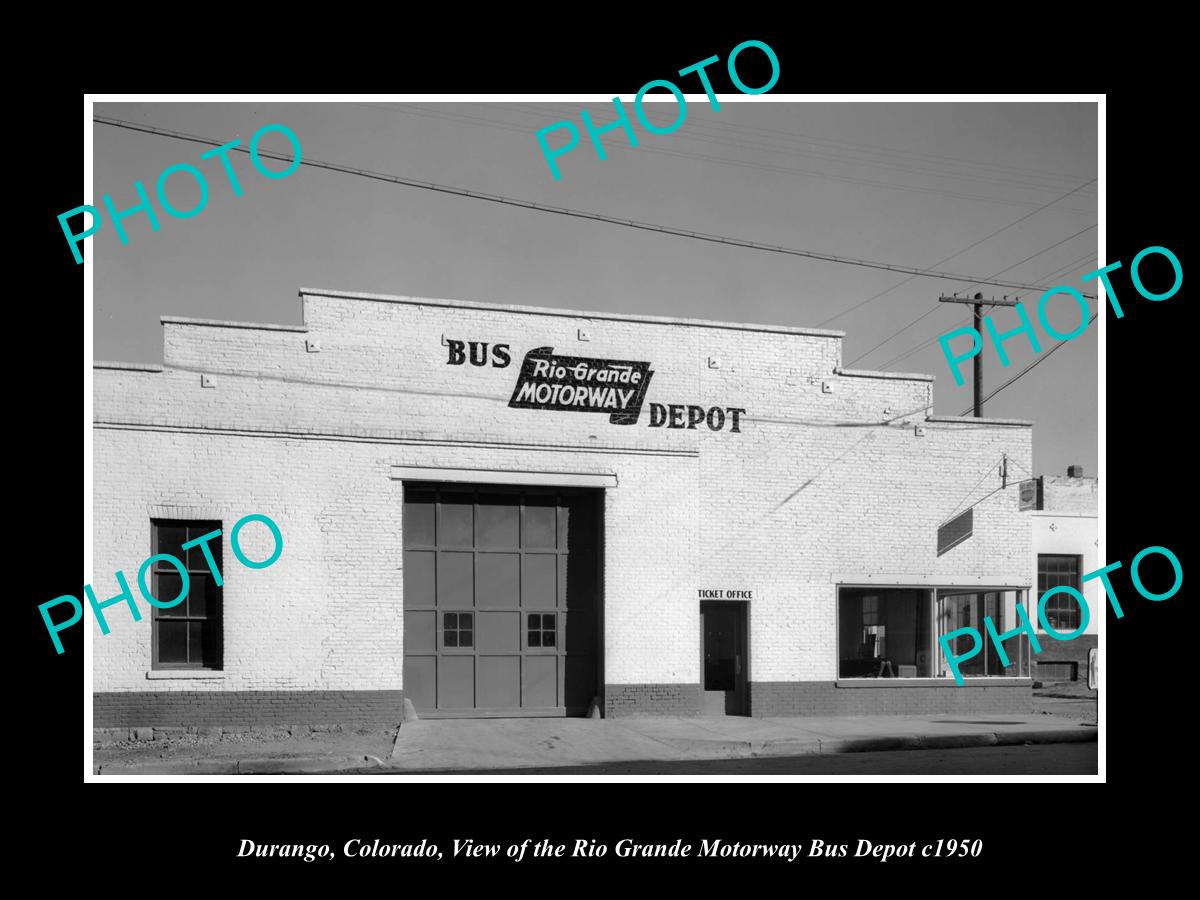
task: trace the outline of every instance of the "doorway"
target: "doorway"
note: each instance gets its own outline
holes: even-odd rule
[[[603,494],[587,489],[446,483],[405,482],[403,515],[404,693],[422,717],[584,716],[599,690],[600,520]]]
[[[701,635],[701,714],[706,715],[748,715],[748,647],[747,604],[738,602],[704,601],[700,603]]]

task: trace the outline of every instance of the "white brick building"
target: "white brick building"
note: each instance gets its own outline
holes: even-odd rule
[[[94,634],[95,726],[398,720],[404,696],[424,715],[584,714],[595,700],[603,714],[723,712],[757,715],[1029,710],[1028,654],[1009,641],[1013,664],[1004,669],[989,646],[964,667],[964,687],[947,677],[936,635],[992,616],[1010,629],[1035,571],[1028,520],[998,476],[1002,457],[1031,468],[1030,423],[930,415],[932,377],[842,370],[840,332],[302,290],[303,327],[164,318],[164,366],[95,365],[95,592],[101,600],[118,592],[113,571],[133,577],[143,560],[213,528],[222,528],[219,590],[196,556],[192,606],[156,611],[139,598],[144,618],[134,623],[123,605],[108,608],[109,635]],[[232,523],[254,512],[278,522],[285,548],[274,566],[256,571],[235,563],[227,543]],[[938,556],[938,526],[970,506],[973,535]],[[578,368],[590,392],[552,388],[559,365]],[[270,555],[268,532],[247,526],[243,545],[254,560]],[[568,409],[510,406],[521,384],[527,399]],[[163,600],[177,592],[155,575]],[[624,407],[632,424],[610,421]],[[604,383],[635,370],[640,379]]]

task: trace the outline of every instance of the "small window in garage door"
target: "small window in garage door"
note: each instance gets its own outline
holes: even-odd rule
[[[598,519],[601,495],[598,491],[406,483],[404,489],[404,691],[420,714],[439,716],[546,715],[585,714],[598,686]]]

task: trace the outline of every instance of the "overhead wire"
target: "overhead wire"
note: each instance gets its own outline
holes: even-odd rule
[[[919,316],[888,336],[868,350],[846,365],[850,366],[868,356],[876,350],[936,311],[943,305],[939,301],[930,310]],[[996,275],[1002,274],[1052,250],[1061,245],[1097,227],[1093,224],[1029,256],[1018,262],[998,271]],[[982,286],[991,282],[981,280],[973,283],[970,287]],[[1083,294],[1083,296],[1095,299],[1092,295]]]
[[[423,181],[315,159],[308,158],[300,160],[300,165],[354,175],[374,180],[536,211],[549,213],[708,242],[835,263],[896,272],[934,279],[968,282],[1015,289],[1046,290],[1044,286],[899,265],[759,242],[645,222],[586,211],[523,200],[431,182]],[[212,146],[223,146],[222,142],[205,137],[102,116],[93,116],[93,121],[104,125]],[[291,163],[295,158],[258,149],[257,156]],[[249,154],[249,149],[238,146],[230,149]]]
[[[908,192],[944,196],[957,199],[1022,207],[1034,206],[1037,201],[1023,201],[943,189],[900,184],[893,182],[795,168],[706,155],[673,148],[640,146],[635,148],[616,142],[613,146],[630,152],[649,153],[679,158],[700,160],[737,167],[846,183],[858,184]],[[397,113],[449,120],[471,118],[461,114],[443,113],[439,111],[399,109],[371,104],[360,104]],[[491,126],[526,134],[533,134],[518,126],[509,127],[493,125]],[[1091,210],[1085,210],[1063,207],[1062,209],[1082,214],[1091,214]]]
[[[1042,206],[1028,213],[966,246],[933,264],[933,266],[941,265],[950,260],[1024,221],[1064,199],[1089,184],[1094,183],[1097,179],[1092,179],[1061,195]],[[916,276],[911,276],[862,301],[818,323],[817,327],[823,327],[849,313],[877,299],[911,281]]]
[[[890,366],[936,343],[940,336],[941,332],[913,347],[876,366],[877,370],[885,370]],[[1038,277],[1042,279],[1052,279],[1075,270],[1079,264],[1088,259],[1095,260],[1095,254],[1090,251],[1052,272]],[[956,327],[966,327],[973,324],[973,313],[960,322]],[[1030,292],[1016,295],[1016,300],[1024,299]]]
[[[1014,383],[1038,365],[1045,361],[1049,356],[1065,345],[1072,342],[1068,340],[1064,340],[1039,355],[1038,359],[986,395],[980,400],[981,404],[989,400]],[[1087,324],[1089,325],[1096,320],[1099,314],[1093,313]],[[965,415],[973,409],[973,405],[961,414]]]
[[[1085,176],[1079,174],[1054,172],[1035,168],[992,163],[939,154],[905,150],[855,142],[838,140],[776,129],[740,122],[710,121],[702,125],[698,124],[691,127],[708,132],[727,130],[743,137],[748,132],[764,135],[763,140],[781,140],[786,144],[814,144],[827,145],[836,152],[843,153],[847,151],[905,158],[913,158],[943,166],[947,164],[983,169],[991,169],[1016,175],[1063,181],[1069,184],[1077,182]],[[524,112],[528,115],[545,116],[545,108],[517,103],[490,103],[485,106]],[[1060,190],[1064,185],[1047,189]]]
[[[981,176],[948,171],[943,162],[939,169],[919,168],[894,162],[855,158],[848,155],[845,149],[836,149],[831,152],[819,152],[810,144],[809,150],[759,143],[751,139],[741,130],[735,135],[718,132],[702,124],[692,123],[679,138],[685,141],[792,157],[803,157],[819,161],[896,171],[911,175],[953,179],[1016,189],[1048,192],[1062,189],[1062,185],[1002,180]],[[407,114],[424,115],[451,120],[461,120],[499,129],[527,135],[532,134],[531,126],[494,118],[482,113],[473,115],[462,112],[452,112],[439,108],[435,110],[418,110],[411,108],[417,104],[401,104],[397,107],[380,104],[360,103],[359,105]],[[502,104],[480,104],[474,104],[490,111],[492,107],[538,120],[538,125],[544,127],[547,123],[546,109],[524,108]],[[619,143],[615,145],[623,149],[635,149]],[[654,149],[639,145],[638,149]]]

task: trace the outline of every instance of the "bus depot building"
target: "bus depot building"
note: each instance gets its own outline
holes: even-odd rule
[[[400,722],[406,701],[424,717],[716,715],[785,716],[1029,712],[1031,657],[1023,635],[1009,639],[1007,667],[989,642],[961,668],[966,682],[956,687],[937,637],[992,617],[1002,632],[1017,627],[1016,603],[1031,607],[1032,530],[1006,469],[1031,470],[1030,422],[932,415],[932,376],[845,370],[840,332],[301,289],[303,326],[164,318],[164,365],[97,363],[94,370],[94,589],[100,600],[118,592],[114,571],[132,576],[151,553],[174,554],[190,572],[188,599],[166,610],[137,599],[144,616],[135,623],[123,604],[108,609],[109,633],[92,626],[94,728]],[[232,524],[255,513],[278,524],[283,552],[268,569],[239,566],[228,544]],[[178,596],[179,573],[156,565],[146,583],[163,600]],[[220,583],[190,540],[214,530]],[[249,525],[240,538],[247,557],[270,555],[269,534],[256,549]]]

